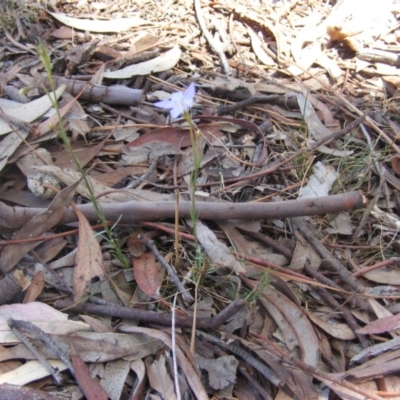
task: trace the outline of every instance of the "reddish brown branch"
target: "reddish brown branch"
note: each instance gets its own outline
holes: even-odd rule
[[[300,216],[320,215],[365,207],[365,198],[358,192],[351,192],[342,194],[310,199],[263,203],[222,203],[196,202],[196,214],[200,219],[213,220],[242,219],[276,219]],[[176,205],[175,201],[155,202],[145,202],[129,201],[131,202],[101,204],[101,208],[107,220],[112,221],[118,220],[122,223],[129,223],[141,221],[153,221],[168,218],[174,218]],[[0,202],[0,226],[15,229],[21,228],[28,220],[44,210],[40,208],[9,207]],[[98,216],[91,203],[77,206],[77,207],[90,221],[98,221]],[[184,201],[179,203],[179,217],[184,218],[190,218],[192,202]],[[75,213],[70,207],[65,213],[60,223],[64,224],[78,221]]]

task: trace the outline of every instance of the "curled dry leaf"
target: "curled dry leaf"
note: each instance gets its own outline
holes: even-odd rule
[[[7,114],[6,115],[12,118],[16,118],[22,121],[29,123],[34,121],[48,111],[52,106],[52,101],[54,101],[54,96],[58,99],[66,89],[66,85],[61,85],[55,92],[51,92],[37,99],[25,104],[20,104],[20,105],[7,108],[3,111]],[[4,119],[0,118],[0,135],[1,135],[14,131]]]
[[[275,65],[275,63],[273,59],[267,54],[263,48],[263,45],[261,40],[253,30],[249,27],[247,27],[248,32],[251,39],[251,41],[252,47],[254,52],[258,58],[264,65],[271,66]]]
[[[238,274],[247,272],[246,270],[241,264],[230,252],[228,248],[224,243],[220,242],[214,233],[209,228],[199,221],[197,221],[196,226],[196,230],[198,237],[198,239],[213,264],[218,267],[222,266],[228,268]]]
[[[181,51],[177,45],[170,50],[160,56],[155,58],[138,64],[134,64],[130,66],[124,68],[120,70],[107,72],[103,74],[104,78],[113,79],[126,79],[130,78],[134,76],[140,76],[147,75],[153,73],[165,71],[174,67],[178,62],[181,56]]]
[[[135,373],[136,374],[138,383],[132,392],[132,400],[140,400],[144,391],[146,382],[147,381],[146,376],[145,366],[142,360],[136,360],[131,362],[130,367]]]
[[[112,32],[122,32],[134,27],[141,25],[147,24],[148,22],[138,17],[124,18],[116,18],[109,20],[101,20],[79,19],[70,17],[64,14],[49,12],[47,12],[51,15],[56,19],[62,23],[66,25],[76,29],[85,31],[101,33]]]

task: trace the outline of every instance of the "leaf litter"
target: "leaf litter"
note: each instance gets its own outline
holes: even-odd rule
[[[318,2],[293,1],[200,3],[194,2],[118,2],[110,6],[103,2],[61,3],[44,12],[39,2],[29,7],[22,2],[1,4],[2,47],[0,121],[0,271],[0,390],[8,400],[21,395],[49,398],[94,398],[237,399],[400,398],[399,361],[399,258],[399,166],[399,6],[395,0]],[[107,238],[77,168],[59,136],[61,118],[114,238],[131,266],[125,269]],[[189,195],[194,156],[190,128],[177,107],[188,109],[200,135],[201,162],[196,184],[195,211]],[[41,39],[50,56],[57,93],[52,92],[33,37]],[[54,94],[59,100],[59,114],[54,109]],[[198,219],[194,226],[189,219],[194,210]],[[56,369],[60,385],[50,379]],[[185,96],[196,89],[194,102]],[[156,105],[168,107],[173,118]],[[201,269],[195,265],[201,253]],[[196,249],[194,231],[199,241]]]

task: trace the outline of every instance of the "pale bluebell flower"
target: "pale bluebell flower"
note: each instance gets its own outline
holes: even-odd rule
[[[184,92],[178,92],[172,93],[170,99],[161,101],[154,103],[154,105],[160,108],[170,109],[170,114],[172,118],[177,118],[192,107],[195,95],[195,84],[191,83]]]

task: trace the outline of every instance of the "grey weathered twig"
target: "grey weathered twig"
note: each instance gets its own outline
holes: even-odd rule
[[[7,322],[10,327],[13,331],[38,359],[49,372],[56,379],[57,383],[61,382],[58,371],[51,366],[47,361],[21,332],[24,331],[28,333],[44,343],[68,368],[75,377],[75,371],[69,359],[69,356],[61,349],[59,344],[50,336],[35,325],[28,321],[20,320],[15,320],[10,318]]]
[[[172,326],[172,314],[168,312],[157,312],[120,306],[108,303],[104,304],[92,304],[88,303],[82,304],[75,304],[71,301],[67,300],[57,300],[54,304],[55,309],[67,309],[70,311],[81,313],[87,313],[102,316],[116,317],[137,320],[147,323],[154,323],[159,325],[168,326]],[[236,299],[227,306],[227,307],[214,317],[206,318],[196,318],[196,326],[200,329],[217,329],[231,317],[237,313],[245,304],[244,300],[240,299]],[[193,324],[193,317],[189,315],[185,316],[176,313],[175,318],[175,326],[181,327],[192,328]]]
[[[288,218],[301,216],[320,215],[365,207],[366,199],[358,192],[351,192],[337,195],[308,199],[263,203],[259,202],[239,203],[230,203],[196,202],[196,213],[199,219],[214,220],[241,219],[271,219]],[[176,208],[176,201],[148,202],[129,201],[122,203],[99,203],[106,220],[123,222],[128,223],[143,221],[152,221],[175,217]],[[12,229],[20,228],[35,215],[43,212],[42,208],[9,207],[0,201],[0,225]],[[91,203],[75,206],[91,221],[97,221],[99,216]],[[179,208],[179,218],[190,218],[193,204],[189,201],[180,201]],[[64,224],[77,221],[77,216],[72,209],[68,207],[59,223]]]

